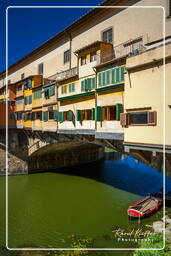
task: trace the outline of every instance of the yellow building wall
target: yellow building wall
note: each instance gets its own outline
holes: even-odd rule
[[[129,79],[128,72],[125,77],[125,102],[124,106],[126,111],[127,109],[140,108],[151,107],[151,110],[157,111],[157,126],[130,126],[124,129],[125,142],[139,143],[156,144],[162,145],[164,141],[164,105],[165,95],[167,98],[167,102],[171,104],[171,102],[168,97],[164,93],[164,80],[163,82],[164,74],[164,67],[161,65],[156,66],[155,64],[148,68],[142,68],[138,71],[132,72],[131,71]],[[135,65],[141,62],[145,55],[147,59],[146,61],[153,59],[156,55],[161,49],[157,48],[150,51],[135,57],[135,62],[133,57],[127,60],[127,67],[131,66],[134,62]],[[166,144],[171,145],[171,140],[169,135],[170,121],[170,110],[165,103],[166,109],[166,116],[169,117],[166,123],[167,131]],[[170,93],[169,79],[167,79],[166,86],[166,92]],[[168,65],[167,70],[167,78],[169,75],[170,65]],[[171,48],[168,44],[166,53],[169,53],[168,48]],[[163,55],[157,55],[162,59]]]

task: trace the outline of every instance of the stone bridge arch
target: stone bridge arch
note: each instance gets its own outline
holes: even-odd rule
[[[79,165],[92,162],[97,161],[103,158],[104,156],[104,148],[103,146],[88,142],[56,142],[58,143],[49,144],[35,151],[29,156],[28,163],[28,170],[31,174],[31,172],[44,171],[54,170],[60,168],[70,167],[72,166]]]

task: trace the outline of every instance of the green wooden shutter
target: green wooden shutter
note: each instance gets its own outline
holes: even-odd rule
[[[28,98],[24,97],[24,104],[27,105],[27,99]]]
[[[106,84],[109,85],[110,83],[110,70],[106,71]]]
[[[95,77],[91,79],[91,88],[94,89],[95,89],[96,79]]]
[[[53,110],[53,118],[56,122],[57,118],[57,111],[55,110]]]
[[[67,110],[67,119],[68,121],[72,121],[73,119],[73,113],[70,109],[68,112]]]
[[[81,110],[76,110],[76,119],[77,121],[81,121]]]
[[[72,92],[72,84],[70,82],[69,87],[69,92]]]
[[[102,121],[102,107],[101,106],[97,106],[95,112],[95,117],[96,121]]]
[[[26,121],[26,113],[24,113],[23,116],[23,120]]]
[[[88,79],[85,79],[85,91],[88,91],[89,90],[89,86]]]
[[[125,67],[121,67],[120,70],[120,76],[121,82],[124,81],[124,77]]]
[[[99,73],[98,76],[98,87],[101,87],[102,85],[102,73]]]
[[[102,85],[103,87],[106,83],[106,72],[102,72]]]
[[[43,121],[46,122],[48,121],[48,111],[44,111],[43,114]]]
[[[81,90],[82,92],[85,91],[85,80],[82,80],[81,83]]]
[[[63,112],[58,112],[58,120],[59,122],[63,122],[64,121],[64,117]]]
[[[91,120],[95,120],[95,108],[94,108],[92,109],[91,110]]]
[[[111,77],[112,83],[115,83],[116,81],[116,77],[115,73],[116,69],[114,67],[112,70],[112,79]]]
[[[116,68],[116,82],[119,82],[120,80],[120,68]]]
[[[76,91],[75,90],[75,83],[72,83],[72,92]]]
[[[123,105],[121,104],[116,104],[116,120],[119,121],[120,119],[120,115],[123,111]]]
[[[34,121],[34,112],[32,112],[31,115],[31,121]]]
[[[32,95],[28,96],[28,104],[31,104],[32,102]]]

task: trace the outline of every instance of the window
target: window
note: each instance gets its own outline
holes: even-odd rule
[[[11,84],[11,80],[8,80],[8,84]]]
[[[16,87],[17,91],[21,91],[22,89],[22,84],[17,85],[17,89]]]
[[[31,120],[31,113],[26,113],[26,121],[27,121]]]
[[[42,90],[38,90],[34,92],[34,99],[36,100],[41,98],[42,96]]]
[[[70,55],[71,57],[70,52],[70,50],[68,50],[64,52],[64,64],[70,61]]]
[[[61,88],[61,94],[66,94],[67,92],[67,85],[63,85]]]
[[[114,68],[110,69],[106,71],[100,72],[98,75],[98,87],[103,87],[101,86],[109,85],[117,83],[124,82],[124,78],[125,68],[123,65],[122,67]]]
[[[24,99],[24,104],[27,105],[31,104],[32,102],[32,95],[28,96],[25,96]]]
[[[22,112],[16,112],[16,118],[18,121],[22,120]]]
[[[23,72],[21,75],[21,80],[23,80],[25,75],[24,74]]]
[[[166,14],[169,18],[171,15],[171,0],[167,0],[167,7]]]
[[[81,65],[85,65],[86,63],[86,56],[81,56]]]
[[[28,79],[24,80],[24,90],[31,89],[32,87],[32,79]]]
[[[40,63],[38,66],[38,74],[41,75],[42,75],[44,70],[43,71],[44,68],[43,63]]]
[[[102,112],[103,110],[102,114],[103,112],[103,120],[112,121],[112,120],[116,120],[116,106],[104,106]]]
[[[92,52],[91,54],[90,52],[90,62],[96,61],[97,59],[97,53],[96,52]]]
[[[102,33],[102,41],[109,43],[112,43],[113,41],[113,29],[111,28],[109,29],[108,29],[103,32]]]
[[[75,90],[75,83],[70,83],[69,86],[69,92],[74,92]]]
[[[85,109],[87,110],[82,110],[81,113],[81,120],[91,120],[91,109]]]
[[[37,111],[39,112],[35,112],[35,119],[38,120],[42,120],[42,111]]]
[[[22,97],[20,97],[16,99],[16,105],[18,105],[22,104]]]
[[[133,112],[123,113],[121,115],[121,125],[127,127],[129,125],[144,125],[153,126],[157,125],[157,112],[155,111],[141,111],[137,112]]]
[[[91,90],[95,89],[96,80],[95,77],[91,77],[93,78],[88,78],[81,81],[81,92],[87,91],[91,91]]]
[[[44,89],[44,95],[46,99],[51,97],[52,96],[56,95],[55,94],[55,85],[52,85]]]

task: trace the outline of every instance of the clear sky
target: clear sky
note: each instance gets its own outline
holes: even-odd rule
[[[43,8],[34,9],[36,8],[24,8],[20,9],[16,8],[9,8],[8,11],[8,56],[9,54],[8,62],[9,66],[36,48],[77,19],[90,10],[90,9],[77,8],[71,9],[67,8],[65,9],[47,8],[41,9]],[[0,0],[0,67],[0,72],[4,70],[6,66],[5,50],[6,48],[6,31],[5,27],[6,21],[6,8],[9,6],[51,6],[92,6],[96,6],[104,0]]]

